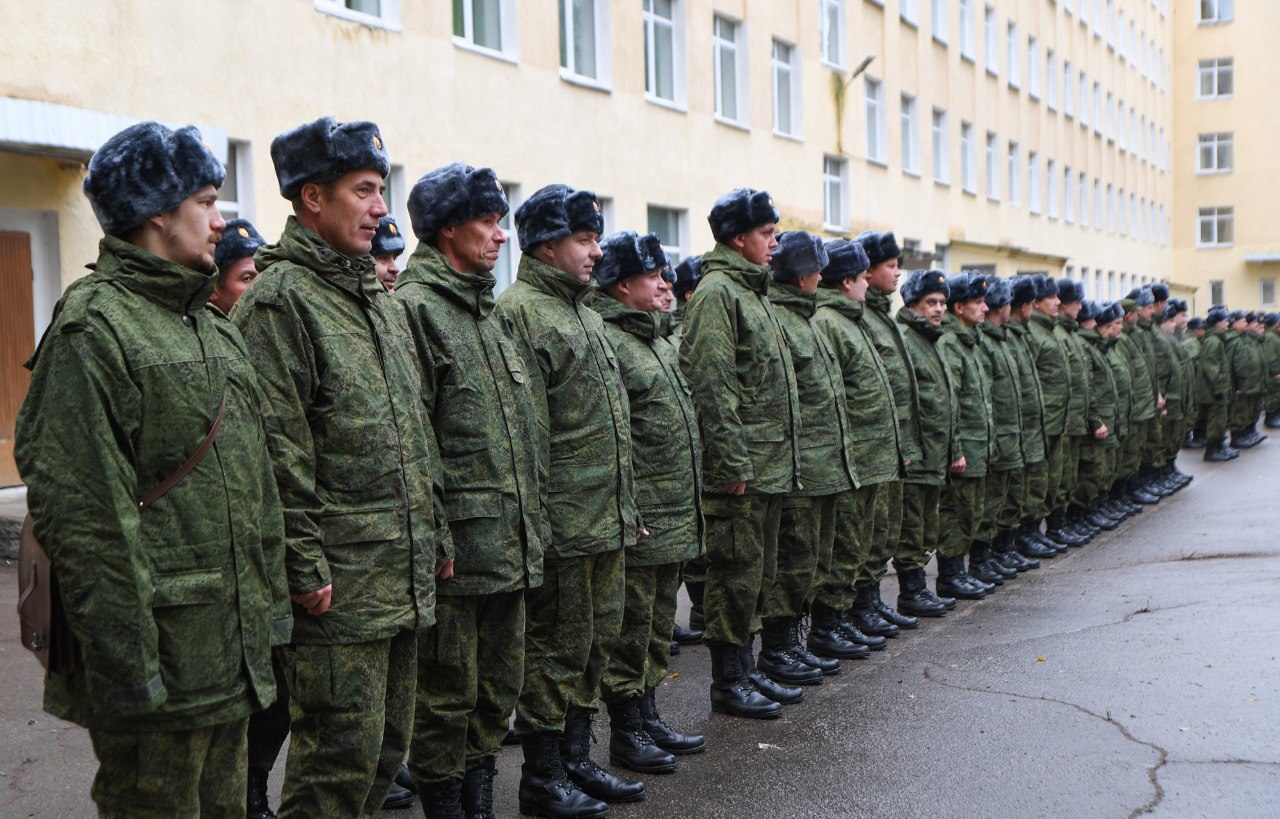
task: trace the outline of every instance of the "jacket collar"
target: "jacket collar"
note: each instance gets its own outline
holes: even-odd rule
[[[217,268],[200,272],[163,259],[119,238],[107,235],[100,241],[99,256],[96,262],[89,266],[98,275],[112,278],[131,291],[164,308],[180,314],[193,312],[206,304],[217,282]]]
[[[933,343],[942,336],[942,328],[930,324],[924,316],[903,306],[896,314],[896,321],[910,328]]]
[[[454,268],[445,255],[436,248],[424,242],[419,242],[408,263],[405,271],[397,281],[397,287],[412,284],[420,284],[433,290],[457,304],[477,318],[485,318],[492,310],[495,304],[493,292],[496,280],[491,273],[476,274],[464,273]]]
[[[964,344],[969,347],[973,347],[977,343],[978,337],[977,332],[977,328],[971,328],[967,327],[957,319],[950,311],[944,316],[943,329],[946,332],[953,333]]]
[[[354,260],[348,258],[339,253],[317,234],[301,225],[294,216],[289,216],[280,241],[276,244],[263,247],[254,255],[260,270],[278,261],[287,261],[309,269],[327,282],[353,295],[362,295],[371,300],[386,289],[376,277],[375,265],[372,256],[366,254]]]
[[[1006,330],[1007,322],[1005,326],[998,326],[989,321],[984,321],[979,327],[982,333],[990,337],[1001,340],[1006,339]]]
[[[1056,318],[1043,313],[1038,310],[1033,310],[1030,321],[1048,329],[1052,329],[1057,323]]]
[[[524,254],[521,258],[517,276],[518,280],[539,291],[571,303],[578,303],[589,307],[598,290],[593,278],[583,282],[570,274],[536,258],[531,254]]]
[[[670,324],[667,314],[659,312],[646,312],[627,306],[607,293],[601,292],[592,306],[605,322],[612,324],[629,333],[647,341],[670,335]]]
[[[787,284],[775,282],[770,292],[770,302],[781,306],[807,319],[812,317],[816,310],[816,296],[806,292],[797,287]]]
[[[867,310],[875,312],[882,313],[887,315],[891,306],[891,297],[887,294],[882,293],[873,287],[868,286],[866,293],[866,297],[865,306]]]
[[[765,266],[757,265],[748,261],[739,253],[718,242],[713,249],[702,256],[702,275],[704,279],[711,273],[718,272],[726,275],[739,285],[750,289],[762,296],[768,295],[770,290],[770,269]]]
[[[835,289],[820,287],[816,295],[816,304],[817,308],[828,307],[855,322],[861,322],[864,312],[864,304],[847,298]]]

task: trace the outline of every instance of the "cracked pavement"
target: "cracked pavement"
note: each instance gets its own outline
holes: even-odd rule
[[[1205,464],[1190,451],[1180,459],[1197,481],[1159,506],[1005,586],[988,600],[967,604],[900,637],[867,660],[844,664],[843,674],[805,692],[805,704],[787,707],[778,721],[755,722],[708,714],[708,662],[704,648],[684,648],[658,698],[664,715],[675,728],[707,734],[709,752],[681,759],[675,775],[645,777],[650,793],[646,802],[613,808],[616,817],[662,816],[739,817],[986,815],[1275,817],[1280,814],[1280,663],[1280,627],[1273,600],[1280,583],[1280,435],[1227,464]],[[41,713],[38,666],[14,644],[15,572],[0,569],[0,794],[0,816],[90,816],[89,786],[95,766],[85,732]],[[515,816],[520,752],[510,747],[501,753],[496,790],[498,814]],[[595,758],[607,761],[607,724],[597,717]],[[271,780],[274,804],[283,768],[280,764]],[[897,595],[892,576],[882,590],[887,599]],[[416,805],[411,812],[383,812],[385,817],[421,815]]]

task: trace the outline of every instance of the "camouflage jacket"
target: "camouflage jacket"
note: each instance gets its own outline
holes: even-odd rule
[[[992,422],[994,433],[989,468],[995,471],[1004,471],[1025,467],[1022,427],[1022,389],[1018,367],[1011,348],[1015,342],[1010,339],[1006,328],[985,320],[978,328],[978,346],[987,376],[988,389],[992,410]]]
[[[526,361],[539,431],[539,456],[547,466],[547,510],[551,540],[545,544],[546,554],[561,558],[598,554],[634,546],[642,525],[637,508],[628,401],[616,354],[606,336],[601,316],[588,306],[597,293],[594,286],[526,254],[521,259],[517,281],[499,296],[497,310]]]
[[[907,465],[921,457],[921,442],[920,415],[917,377],[906,348],[902,330],[890,314],[891,298],[870,286],[866,293],[863,326],[873,340],[891,384],[895,398],[895,412],[898,422],[904,472],[910,471]]]
[[[1091,364],[1085,342],[1079,337],[1079,324],[1064,313],[1058,316],[1054,331],[1067,356],[1069,384],[1065,430],[1065,434],[1078,437],[1088,435],[1087,423],[1091,410],[1088,403],[1091,393],[1090,376]]]
[[[1168,398],[1168,392],[1172,375],[1173,362],[1168,356],[1164,355],[1161,342],[1163,335],[1162,331],[1153,321],[1139,318],[1138,328],[1141,332],[1133,337],[1147,358],[1148,367],[1151,369],[1158,393]]]
[[[966,468],[959,476],[965,478],[981,478],[986,476],[994,449],[994,428],[989,383],[979,348],[978,329],[965,327],[949,312],[944,318],[944,333],[938,344],[938,351],[948,368],[952,381],[957,385],[958,411],[957,433],[960,453],[966,459]]]
[[[217,277],[169,263],[119,239],[105,237],[93,272],[68,287],[29,366],[33,379],[17,419],[15,456],[27,490],[36,535],[52,562],[70,628],[80,641],[80,670],[45,676],[45,709],[88,728],[113,731],[186,729],[239,719],[270,704],[276,698],[270,646],[287,642],[291,625],[287,588],[283,584],[284,540],[282,512],[265,447],[264,415],[270,413],[240,333],[207,301]],[[201,462],[167,494],[141,512],[137,501],[188,461],[210,431],[224,395],[227,405],[219,435]]]
[[[295,644],[336,644],[386,639],[401,630],[427,627],[434,622],[435,568],[453,556],[441,503],[438,458],[430,425],[421,406],[421,369],[401,304],[390,297],[376,277],[371,256],[349,261],[291,216],[278,244],[261,247],[254,258],[261,273],[234,308],[232,319],[244,334],[272,409],[267,440],[285,513],[287,574],[290,591],[297,595],[333,584],[331,606],[325,614],[311,617],[295,606]]]
[[[1116,388],[1115,426],[1111,430],[1111,436],[1117,438],[1117,443],[1122,443],[1132,433],[1133,395],[1132,370],[1118,339],[1108,339],[1104,347],[1104,354]]]
[[[845,491],[857,485],[849,449],[844,391],[838,363],[827,339],[818,333],[812,320],[817,307],[815,296],[788,284],[773,283],[770,292],[770,301],[782,309],[775,312],[789,347],[796,379],[801,419],[800,451],[798,481],[805,488],[794,494],[809,496],[829,495]]]
[[[845,394],[846,431],[851,462],[861,486],[902,479],[899,433],[890,381],[873,341],[863,325],[864,306],[829,288],[820,287],[816,297],[817,311],[814,318],[814,325],[831,346],[838,364]]]
[[[1268,378],[1267,385],[1268,392],[1280,392],[1280,333],[1267,329],[1262,340],[1264,361],[1265,361]]]
[[[491,274],[474,275],[458,272],[438,250],[424,242],[418,246],[396,283],[395,298],[403,304],[424,371],[423,403],[436,437],[443,469],[444,506],[454,547],[454,576],[436,583],[439,595],[484,595],[540,586],[544,541],[548,534],[543,483],[536,441],[538,428],[523,360],[501,321],[493,316],[495,280]]]
[[[1229,330],[1225,333],[1227,355],[1230,362],[1231,379],[1234,390],[1245,395],[1256,395],[1262,392],[1265,376],[1265,366],[1262,355],[1262,348],[1257,339],[1245,332]]]
[[[1024,445],[1024,460],[1026,465],[1030,466],[1043,462],[1047,457],[1044,427],[1044,409],[1042,389],[1027,340],[1030,332],[1026,325],[1010,319],[1005,325],[1010,343],[1010,351],[1017,365],[1022,393],[1022,430]]]
[[[1115,340],[1129,364],[1132,387],[1131,420],[1136,423],[1151,420],[1157,416],[1157,395],[1154,376],[1144,353],[1135,338],[1135,333],[1140,332],[1136,325],[1126,323],[1122,334]]]
[[[697,558],[703,551],[703,525],[701,505],[701,444],[690,388],[679,369],[676,348],[669,342],[670,326],[665,315],[632,309],[606,294],[600,294],[592,305],[605,321],[604,330],[617,356],[630,407],[630,430],[639,513],[649,534],[627,549],[626,560],[628,566],[662,565]]]
[[[683,339],[680,348],[680,365],[692,388],[699,419],[704,451],[703,487],[714,493],[726,485],[745,481],[747,494],[787,493],[803,489],[797,481],[800,431],[799,406],[792,359],[774,308],[769,299],[770,269],[750,263],[731,249],[718,245],[702,257],[702,280],[685,307]]]
[[[905,347],[916,377],[919,407],[918,419],[921,435],[921,456],[910,463],[905,470],[905,479],[908,483],[941,485],[949,473],[950,465],[960,457],[956,435],[958,401],[955,387],[936,347],[942,333],[941,327],[934,327],[921,315],[905,307],[897,312],[895,319],[903,328]]]
[[[1066,433],[1069,398],[1071,386],[1068,355],[1061,341],[1054,333],[1057,319],[1035,310],[1026,324],[1028,331],[1025,340],[1040,382],[1043,402],[1043,424],[1047,446],[1054,439]]]
[[[1203,405],[1225,406],[1233,396],[1230,366],[1226,350],[1225,332],[1209,328],[1201,341],[1200,352],[1196,360],[1197,400]]]
[[[1089,414],[1086,425],[1087,433],[1084,437],[1084,446],[1101,446],[1114,449],[1119,444],[1116,419],[1118,399],[1116,381],[1106,357],[1106,350],[1110,342],[1102,338],[1096,330],[1081,330],[1076,334],[1084,343],[1090,366],[1090,379]],[[1103,424],[1109,429],[1107,437],[1100,440],[1093,435]]]
[[[1177,420],[1184,417],[1191,391],[1189,376],[1188,360],[1185,352],[1172,336],[1157,327],[1152,336],[1157,355],[1160,360],[1168,363],[1168,374],[1164,393],[1166,400],[1167,420]]]

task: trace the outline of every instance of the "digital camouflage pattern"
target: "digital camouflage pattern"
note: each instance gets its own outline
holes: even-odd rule
[[[1225,332],[1212,328],[1208,328],[1200,346],[1200,353],[1197,359],[1197,400],[1204,405],[1226,406],[1233,394],[1231,364],[1227,354]]]
[[[866,293],[863,326],[876,348],[889,379],[894,396],[895,411],[899,427],[900,454],[904,471],[909,463],[913,463],[921,457],[921,430],[917,376],[906,347],[903,330],[890,313],[891,295],[880,292],[874,287],[869,287]]]
[[[1118,447],[1118,435],[1119,389],[1116,378],[1107,359],[1107,349],[1112,346],[1112,341],[1101,337],[1096,329],[1088,330],[1078,330],[1080,339],[1086,344],[1085,350],[1090,367],[1090,377],[1089,412],[1086,425],[1089,433],[1086,437],[1084,445],[1086,449],[1101,447],[1109,449]],[[1106,438],[1099,440],[1092,433],[1105,425],[1109,433]]]
[[[847,611],[853,606],[856,594],[855,586],[859,571],[863,569],[869,557],[875,520],[876,497],[891,483],[881,482],[872,484],[865,484],[853,490],[836,496],[835,527],[832,550],[829,555],[819,551],[813,596],[815,600],[837,611]]]
[[[1268,328],[1265,333],[1263,339],[1263,355],[1267,368],[1267,376],[1265,410],[1269,413],[1280,412],[1280,335],[1275,328]]]
[[[1067,352],[1054,332],[1056,319],[1036,310],[1025,325],[1028,331],[1024,339],[1039,378],[1043,407],[1043,426],[1047,445],[1055,438],[1066,433],[1067,418],[1071,385]]]
[[[1115,340],[1129,364],[1132,386],[1132,420],[1136,423],[1149,421],[1155,418],[1157,413],[1157,390],[1154,376],[1146,356],[1136,338],[1140,338],[1134,325],[1126,324],[1121,335]]]
[[[939,504],[941,499],[943,484],[916,483],[908,481],[903,484],[903,519],[899,546],[894,558],[895,569],[900,573],[907,570],[922,569],[927,565],[940,540]]]
[[[1262,348],[1257,339],[1246,332],[1229,330],[1225,332],[1226,353],[1230,363],[1231,382],[1235,392],[1251,397],[1262,393],[1265,377],[1265,366],[1262,354]]]
[[[754,264],[719,243],[702,257],[702,279],[684,309],[684,334],[679,351],[681,368],[691,385],[700,425],[704,456],[703,483],[708,490],[746,481],[748,494],[785,493],[804,489],[798,485],[800,416],[794,370],[775,306],[769,300],[770,268]]]
[[[1040,380],[1028,342],[1030,330],[1021,322],[1010,320],[1005,326],[1011,345],[1009,349],[1018,367],[1018,379],[1021,387],[1022,433],[1024,441],[1024,461],[1028,467],[1043,463],[1045,458],[1044,401]]]
[[[255,376],[244,339],[219,311],[206,305],[217,271],[198,272],[163,260],[110,235],[102,240],[94,270],[68,287],[37,350],[28,363],[33,378],[17,419],[15,453],[38,538],[52,562],[70,627],[79,640],[82,663],[77,671],[46,675],[44,707],[53,715],[102,731],[184,731],[239,720],[275,701],[270,648],[288,640],[291,624],[284,574],[283,518],[265,446],[270,409]],[[183,480],[146,510],[139,511],[138,500],[187,461],[211,430],[224,394],[227,402],[222,428],[211,450]]]
[[[290,593],[303,594],[333,583],[332,604],[324,615],[311,617],[299,609],[292,642],[315,645],[384,640],[405,629],[423,628],[432,622],[435,593],[435,569],[453,556],[437,483],[441,473],[432,431],[421,405],[422,373],[401,304],[389,296],[375,275],[372,256],[349,261],[291,216],[279,243],[260,248],[255,257],[260,276],[234,307],[232,317],[253,351],[259,377],[269,401],[268,443],[285,512],[286,564]]]
[[[990,470],[1005,471],[1025,466],[1022,432],[1022,388],[1017,363],[1011,350],[1013,343],[1004,327],[985,320],[977,329],[982,363],[988,378],[988,391],[991,403],[994,438],[989,465]],[[987,493],[989,498],[995,497],[996,487]],[[1001,490],[997,497],[1004,498]]]
[[[898,549],[901,537],[903,514],[903,481],[895,480],[883,483],[876,494],[874,507],[874,517],[869,530],[864,527],[860,528],[859,536],[869,539],[867,558],[858,569],[854,587],[860,589],[879,584],[887,574],[889,560]]]
[[[917,416],[920,429],[920,455],[905,468],[906,483],[940,485],[944,482],[950,466],[959,456],[956,450],[955,426],[958,406],[956,392],[949,373],[936,348],[936,344],[942,333],[941,327],[934,327],[921,315],[905,307],[896,312],[896,320],[903,328],[903,341],[916,378],[919,407]]]
[[[549,536],[537,443],[539,430],[524,359],[494,313],[493,275],[458,272],[438,249],[421,242],[396,282],[395,299],[405,306],[410,330],[424,370],[422,400],[436,438],[442,466],[443,502],[454,549],[454,577],[436,582],[439,596],[504,593],[540,584],[544,543]]]
[[[655,687],[665,678],[670,658],[671,634],[674,626],[681,567],[677,562],[658,565],[626,566],[624,611],[619,635],[601,682],[601,698],[609,704],[644,695],[646,689]]]
[[[806,609],[807,602],[812,599],[819,564],[829,565],[836,532],[836,512],[839,499],[846,493],[820,496],[790,496],[784,500],[779,532],[776,571],[773,584],[767,593],[762,617],[766,619],[799,617]]]
[[[1117,439],[1117,446],[1121,446],[1132,431],[1133,393],[1133,382],[1132,371],[1117,339],[1108,339],[1101,345],[1115,388],[1115,424],[1111,431]]]
[[[784,498],[781,494],[736,496],[720,493],[707,493],[703,500],[706,517],[706,563],[704,601],[706,624],[704,643],[744,646],[761,630],[767,597],[774,584],[777,567],[778,543]]]
[[[1066,354],[1068,374],[1068,393],[1066,421],[1064,431],[1068,436],[1079,437],[1088,434],[1086,423],[1090,410],[1088,403],[1090,392],[1089,376],[1091,365],[1084,341],[1079,337],[1079,323],[1064,313],[1059,314],[1054,331],[1054,335]]]
[[[944,334],[937,344],[938,353],[948,368],[952,382],[956,385],[958,406],[957,431],[958,449],[967,462],[962,477],[973,479],[984,477],[989,469],[994,439],[994,427],[992,419],[992,403],[987,375],[984,369],[978,344],[978,329],[965,327],[949,313],[944,318]]]

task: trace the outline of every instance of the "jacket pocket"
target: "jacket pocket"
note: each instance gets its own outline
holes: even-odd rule
[[[393,540],[401,535],[403,526],[398,508],[393,505],[369,509],[356,509],[328,511],[321,515],[320,527],[325,546]]]
[[[444,505],[447,518],[450,522],[478,518],[496,518],[501,515],[502,493],[489,490],[462,490],[445,493]]]
[[[751,507],[753,500],[747,496],[703,495],[703,510],[706,521],[705,543],[708,560],[719,563],[739,563],[753,560],[758,540],[751,519]]]
[[[513,343],[505,339],[499,339],[499,345],[504,362],[513,381],[523,385],[527,381],[523,363]]]
[[[192,692],[225,687],[231,684],[240,664],[238,646],[233,660],[229,655],[228,624],[235,620],[235,608],[225,604],[226,592],[222,568],[157,575],[152,602],[152,616],[157,629],[158,649],[162,678],[171,692]]]

